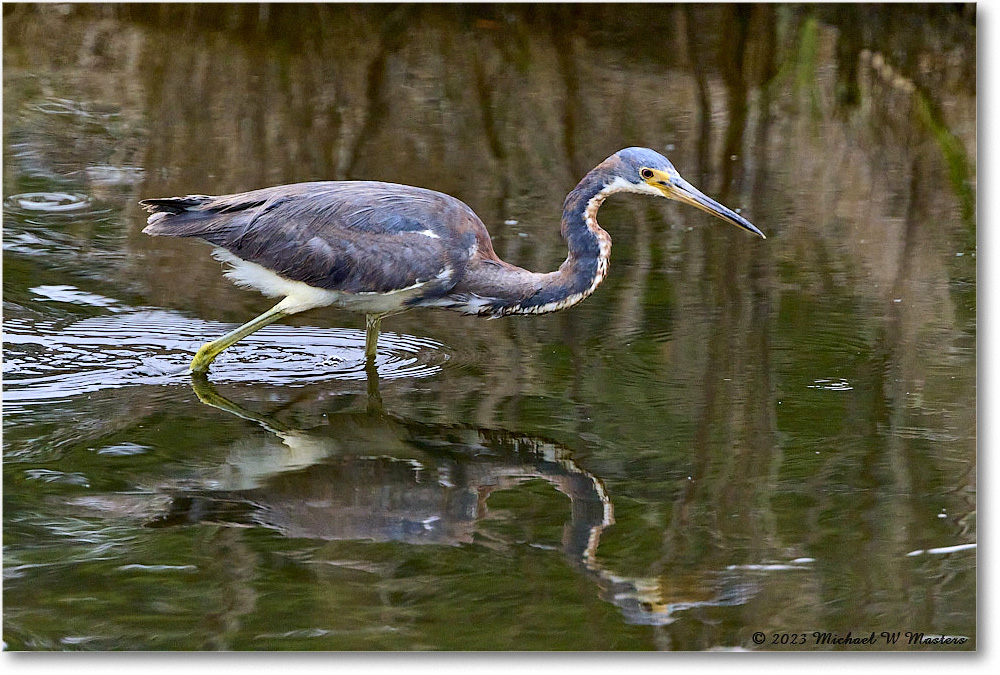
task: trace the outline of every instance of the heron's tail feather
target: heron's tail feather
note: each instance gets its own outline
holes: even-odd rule
[[[143,200],[139,202],[151,215],[147,218],[147,227],[142,230],[145,234],[182,237],[189,236],[199,236],[205,238],[206,233],[223,233],[238,228],[245,230],[260,216],[285,201],[285,197],[279,194],[274,196],[263,195],[274,190],[261,190],[255,192],[221,196],[193,195],[182,197],[158,198]]]
[[[151,213],[162,212],[177,213],[199,207],[209,202],[217,199],[217,197],[202,195],[191,195],[183,197],[177,197],[146,199],[138,203]]]
[[[178,197],[147,199],[139,202],[151,215],[147,218],[147,225],[143,232],[150,235],[183,236],[190,236],[194,233],[189,231],[190,227],[183,227],[191,224],[192,220],[203,223],[205,219],[197,216],[209,214],[191,213],[200,211],[204,206],[218,198],[204,195],[191,195],[183,197]],[[194,219],[182,217],[182,213],[196,216]]]

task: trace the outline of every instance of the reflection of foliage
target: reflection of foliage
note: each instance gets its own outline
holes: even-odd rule
[[[971,184],[970,163],[962,142],[947,126],[939,107],[926,92],[918,91],[916,95],[918,118],[930,131],[941,151],[948,170],[949,181],[958,198],[961,208],[961,216],[971,235],[970,240],[966,245],[966,250],[975,250],[975,194]]]
[[[799,40],[799,46],[795,60],[796,85],[800,96],[804,95],[807,99],[810,117],[816,121],[821,115],[817,77],[820,23],[815,17],[808,17],[802,25]]]

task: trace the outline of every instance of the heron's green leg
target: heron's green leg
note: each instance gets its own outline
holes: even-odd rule
[[[376,353],[376,348],[380,330],[381,314],[366,314],[366,332],[365,353],[366,357],[374,357]]]
[[[217,339],[202,346],[195,355],[190,367],[190,373],[208,372],[208,367],[218,354],[241,339],[282,318],[293,312],[289,312],[282,308],[282,302],[259,316]]]

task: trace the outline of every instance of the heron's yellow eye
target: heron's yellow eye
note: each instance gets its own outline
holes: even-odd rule
[[[652,170],[648,168],[644,168],[640,170],[640,174],[642,178],[648,180],[653,178],[654,174]]]

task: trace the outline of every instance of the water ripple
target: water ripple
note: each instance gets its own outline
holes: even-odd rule
[[[114,312],[120,311],[124,308],[119,306],[116,300],[92,293],[88,293],[67,285],[43,285],[28,289],[43,301],[54,301],[87,306],[104,308]]]
[[[198,347],[232,329],[232,325],[195,320],[163,310],[145,309],[129,310],[111,300],[62,286],[33,289],[53,299],[102,307],[115,313],[88,318],[66,325],[35,317],[9,317],[4,324],[4,404],[25,406],[69,398],[100,390],[138,385],[176,384],[187,381],[189,362]],[[364,331],[355,329],[278,325],[271,325],[222,353],[213,365],[211,379],[216,382],[255,382],[292,385],[328,380],[365,380]],[[426,377],[438,373],[449,358],[443,345],[433,340],[384,331],[380,337],[376,365],[381,379]]]
[[[89,196],[79,193],[49,192],[33,192],[12,195],[5,200],[5,208],[21,213],[36,212],[56,213],[82,210],[87,208],[92,204],[92,200]]]
[[[815,379],[813,384],[805,386],[808,388],[817,389],[822,389],[832,391],[850,391],[854,389],[850,382],[843,378],[821,378]]]
[[[120,112],[111,109],[101,110],[94,104],[87,102],[61,98],[50,98],[42,102],[28,106],[34,111],[46,115],[67,116],[74,117],[89,122],[105,123],[120,118]]]

